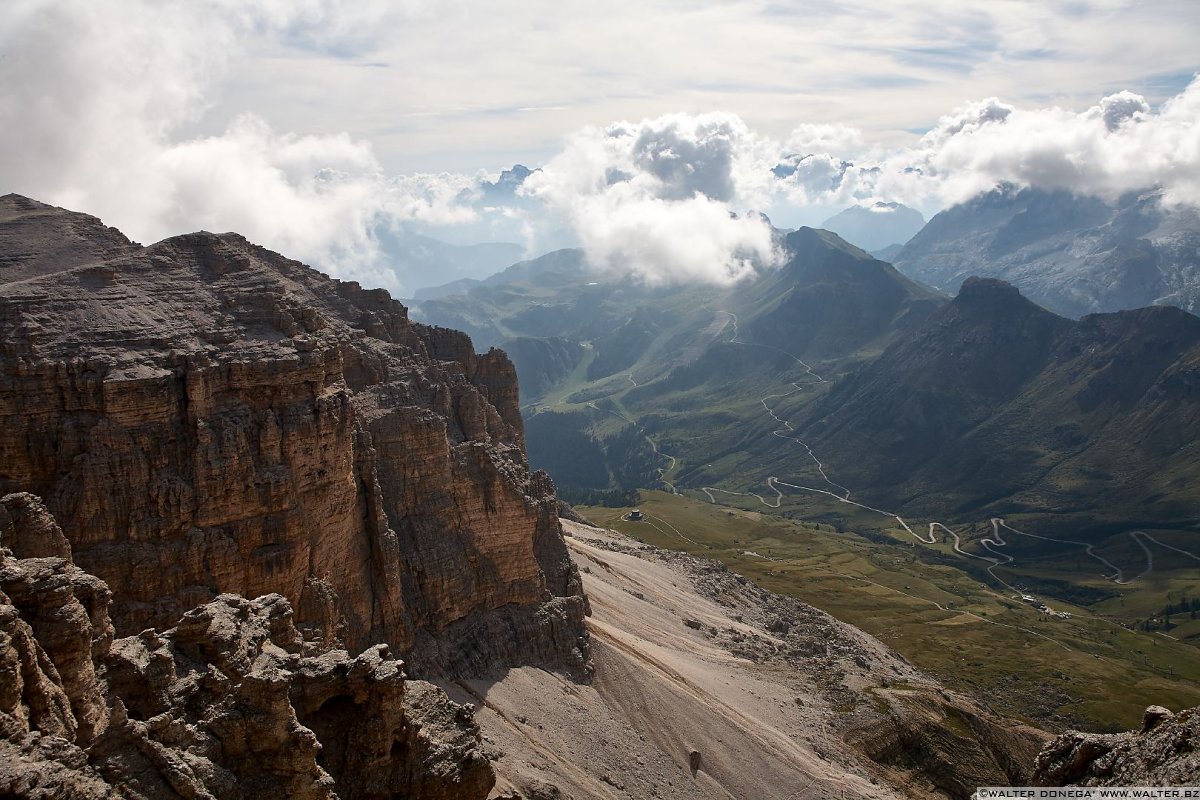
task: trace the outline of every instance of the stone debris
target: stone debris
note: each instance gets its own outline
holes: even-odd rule
[[[387,645],[374,645],[357,656],[305,642],[294,625],[291,605],[277,593],[250,600],[227,593],[186,613],[175,627],[113,640],[108,586],[63,557],[17,558],[9,548],[0,548],[0,733],[0,796],[28,798],[295,798],[317,800],[401,795],[425,798],[484,798],[495,780],[469,708],[453,704],[438,687],[405,677],[402,662],[390,658]],[[16,502],[37,509],[28,496]]]

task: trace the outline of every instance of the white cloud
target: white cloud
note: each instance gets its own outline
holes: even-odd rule
[[[801,124],[793,129],[785,145],[786,154],[808,155],[814,153],[848,152],[862,148],[864,138],[861,129],[842,124]]]
[[[1162,187],[1166,202],[1200,205],[1200,81],[1199,77],[1156,110],[1141,96],[1125,90],[1102,98],[1092,107],[1076,112],[1057,107],[1023,108],[991,98],[965,105],[944,117],[914,145],[888,152],[832,149],[785,160],[779,189],[797,205],[885,200],[933,208],[960,202],[1003,183],[1098,196],[1112,201],[1124,192]]]
[[[1105,97],[1097,105],[1078,113],[1058,108],[1020,109],[988,100],[944,121],[911,150],[897,154],[884,162],[879,186],[903,195],[907,191],[919,195],[933,193],[946,202],[957,202],[1002,182],[1047,189],[1061,189],[1113,199],[1125,192],[1162,186],[1166,202],[1200,205],[1200,78],[1154,113],[1143,98],[1127,91]]]
[[[1098,105],[1092,109],[1092,113],[1097,113],[1103,120],[1108,131],[1112,132],[1117,130],[1125,121],[1141,121],[1150,113],[1151,109],[1144,97],[1128,91],[1122,91],[1103,98]]]
[[[746,274],[755,260],[771,263],[770,245],[757,218],[729,214],[769,206],[836,206],[897,200],[928,211],[961,201],[1005,183],[1094,195],[1111,200],[1128,191],[1162,188],[1165,202],[1200,205],[1200,82],[1200,77],[1156,110],[1142,97],[1127,90],[1109,95],[1080,112],[1057,107],[1025,108],[993,98],[968,103],[945,115],[913,146],[885,151],[865,147],[855,128],[801,124],[783,145],[751,130],[741,119],[731,114],[673,115],[582,130],[528,183],[528,190],[570,221],[594,262],[609,269],[620,269],[650,281],[682,280],[733,281]]]
[[[525,192],[544,201],[552,213],[560,214],[570,223],[593,264],[602,269],[626,273],[649,283],[688,281],[731,283],[776,260],[770,229],[758,216],[732,213],[746,210],[745,201],[761,193],[770,179],[763,141],[751,133],[741,119],[728,114],[672,115],[637,122],[617,122],[603,129],[587,128],[572,137],[562,152],[526,181]]]
[[[937,125],[922,140],[929,146],[938,146],[946,143],[952,138],[961,134],[970,135],[991,124],[1000,124],[1007,120],[1013,112],[1013,107],[1003,103],[997,98],[993,97],[977,102],[968,104],[947,115],[940,118]]]
[[[897,199],[928,212],[1003,182],[1112,195],[1161,184],[1169,202],[1200,203],[1200,80],[1163,104],[1125,90],[1088,104],[1078,99],[1087,87],[1129,75],[1171,74],[1196,61],[1179,46],[1197,28],[1197,6],[1172,0],[1159,8],[1108,0],[1103,14],[1022,2],[971,10],[945,0],[852,1],[798,23],[783,4],[709,5],[660,0],[604,10],[540,0],[520,12],[468,2],[436,5],[419,0],[160,0],[14,0],[0,5],[0,188],[93,213],[144,242],[201,227],[238,232],[339,275],[398,288],[374,231],[417,223],[458,241],[522,238],[532,250],[562,245],[565,225],[599,265],[650,280],[732,280],[773,257],[768,230],[749,209],[810,208]],[[481,190],[480,178],[439,172],[388,177],[388,147],[424,153],[509,153],[535,141],[546,163],[516,200]],[[899,129],[923,123],[964,96],[964,86],[1001,96],[961,106],[920,137]],[[646,120],[583,128],[546,160],[549,138],[589,120],[619,118],[634,113]],[[1030,102],[1051,68],[1062,83],[1053,101]],[[653,116],[664,108],[729,108],[729,112]]]
[[[275,131],[259,116],[243,112],[216,135],[186,137],[180,132],[200,116],[234,55],[254,37],[297,40],[316,48],[353,47],[373,21],[394,12],[385,4],[315,0],[247,5],[225,0],[154,2],[149,0],[34,2],[24,0],[0,8],[0,42],[6,91],[0,95],[0,172],[7,191],[21,192],[48,202],[96,214],[138,240],[149,241],[200,228],[237,231],[255,241],[345,277],[398,288],[372,231],[396,220],[453,221],[470,217],[472,211],[456,207],[454,197],[462,187],[446,176],[414,176],[386,181],[370,143],[342,133],[306,135]]]
[[[478,187],[479,179],[456,174],[444,173],[426,174],[421,173],[394,177],[388,183],[387,190],[391,196],[388,206],[397,219],[415,221],[437,226],[475,222],[479,217],[479,212],[468,202]]]

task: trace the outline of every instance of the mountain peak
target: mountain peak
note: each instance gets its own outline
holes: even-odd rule
[[[820,227],[833,231],[848,241],[868,251],[873,251],[906,242],[924,226],[925,221],[920,212],[897,202],[876,201],[872,204],[854,205],[825,220]]]
[[[869,258],[868,254],[833,231],[802,226],[786,235],[785,240],[788,247],[794,254],[807,253],[816,248],[822,251],[840,250],[864,258]]]
[[[1017,287],[1001,279],[971,276],[964,281],[957,295],[947,308],[957,309],[968,317],[979,319],[1044,317],[1058,319],[1059,315],[1053,313],[1023,295]]]
[[[1008,298],[1022,297],[1020,291],[1014,286],[1006,281],[1000,279],[974,276],[970,276],[963,282],[957,297],[968,299],[985,297]]]
[[[0,262],[0,283],[24,280],[70,269],[132,252],[139,247],[114,228],[110,228],[94,216],[57,207],[17,194],[0,195],[0,250],[6,254]]]
[[[41,209],[48,209],[53,207],[30,198],[16,193],[8,193],[0,197],[0,208],[11,208],[23,211],[31,211]]]

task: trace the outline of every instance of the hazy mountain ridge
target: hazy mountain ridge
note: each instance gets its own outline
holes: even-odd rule
[[[457,296],[421,303],[417,313],[438,324],[465,327],[484,336],[484,343],[518,330],[520,346],[512,353],[519,374],[545,375],[544,354],[531,347],[531,340],[556,341],[586,343],[573,376],[558,368],[563,385],[555,388],[540,377],[522,383],[531,452],[555,465],[567,490],[582,488],[575,480],[608,476],[616,483],[588,487],[630,489],[639,484],[616,480],[653,477],[654,454],[642,433],[627,442],[622,426],[633,432],[631,412],[652,428],[664,413],[683,410],[707,415],[694,421],[717,439],[741,438],[720,406],[719,394],[728,393],[756,406],[755,387],[776,385],[780,374],[796,370],[795,356],[839,363],[872,357],[903,331],[914,328],[946,299],[831,233],[805,228],[777,236],[788,260],[732,287],[694,286],[647,287],[590,272],[581,251],[562,251],[511,267]],[[569,414],[540,419],[529,410],[542,404],[549,392],[574,404]],[[580,457],[601,459],[594,469],[581,469],[560,459],[569,451]],[[562,451],[540,438],[568,436],[575,445]],[[615,391],[623,391],[624,411],[604,398]],[[736,336],[759,347],[728,343]]]
[[[579,255],[531,262],[472,289],[469,296],[497,326],[520,326],[527,336],[553,336],[590,344],[568,386],[535,381],[524,404],[562,403],[569,415],[546,430],[561,431],[569,418],[577,434],[591,440],[586,452],[606,454],[604,440],[633,422],[680,462],[672,480],[680,486],[721,485],[724,476],[807,474],[812,462],[794,444],[773,434],[758,398],[777,394],[771,404],[860,496],[908,513],[973,515],[982,510],[1080,514],[1086,524],[1125,519],[1188,524],[1200,515],[1187,490],[1189,427],[1197,412],[1190,397],[1195,317],[1165,306],[1071,321],[1040,308],[1007,283],[970,279],[954,303],[829,232],[803,228],[786,235],[787,264],[729,288],[687,287],[670,292],[591,279]],[[991,231],[1009,219],[1011,196],[999,194],[979,202]],[[1075,226],[1093,225],[1109,212],[1101,203],[1066,205]],[[1019,246],[1030,225],[1012,223],[996,241]],[[1109,497],[1112,480],[1144,488],[1117,504]],[[1154,224],[1153,205],[1143,204],[1141,218],[1129,210],[1123,224]],[[592,474],[572,467],[573,476],[614,474],[615,458],[603,456],[608,466]],[[1059,218],[1041,221],[1041,229],[1058,230],[1064,223]],[[788,391],[789,380],[807,387],[800,393]],[[454,314],[469,304],[446,300]],[[1174,441],[1165,431],[1184,424]]]
[[[921,230],[926,221],[921,213],[900,203],[879,201],[869,205],[857,205],[849,207],[822,222],[820,227],[835,233],[847,241],[870,252],[881,251],[905,243]]]
[[[949,292],[971,275],[1002,278],[1018,287],[1033,300],[1058,313],[1073,316],[1168,303],[1195,312],[1200,300],[1200,216],[1194,208],[1165,206],[1158,191],[1130,194],[1111,204],[1097,198],[1073,195],[1069,192],[1003,186],[939,213],[894,256],[894,264],[907,275]]]
[[[454,244],[408,230],[385,230],[378,234],[380,247],[398,285],[411,295],[431,286],[431,281],[442,283],[483,279],[524,256],[524,246],[507,242],[483,242],[472,244]]]
[[[841,357],[912,326],[945,300],[941,295],[901,274],[891,266],[829,232],[802,227],[785,237],[789,261],[776,271],[769,271],[734,295],[740,302],[749,297],[751,305],[741,307],[750,314],[740,325],[753,341],[774,342],[796,356],[822,358]]]
[[[445,327],[452,327],[466,332],[478,347],[495,346],[508,339],[524,336],[560,336],[578,339],[579,329],[568,325],[568,319],[577,325],[587,319],[576,314],[590,309],[590,298],[559,297],[560,290],[571,289],[581,294],[600,294],[604,289],[589,293],[580,288],[588,271],[583,252],[577,249],[565,249],[551,252],[530,260],[517,262],[485,278],[468,282],[455,282],[443,287],[431,287],[411,309],[415,318]]]

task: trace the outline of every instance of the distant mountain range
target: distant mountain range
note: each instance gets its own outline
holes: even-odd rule
[[[942,307],[911,334],[900,338],[865,368],[847,376],[808,409],[797,427],[843,483],[887,508],[981,518],[1023,512],[1071,515],[1093,522],[1124,520],[1195,521],[1200,507],[1195,489],[1200,473],[1195,447],[1200,435],[1200,318],[1166,305],[1085,317],[1078,322],[1058,316],[1025,299],[1013,286],[994,279],[969,278],[953,301]],[[786,459],[778,455],[774,461],[783,469]]]
[[[1193,312],[1200,308],[1200,216],[1194,208],[1165,206],[1158,192],[1132,193],[1113,203],[1066,192],[1002,187],[941,212],[892,257],[893,263],[909,276],[951,293],[969,276],[998,277],[1013,284],[1034,301],[1060,314],[1072,317],[1157,304],[1174,305]]]
[[[926,221],[920,212],[896,202],[877,202],[866,206],[858,205],[847,208],[823,222],[821,228],[832,231],[847,241],[872,253],[903,245],[923,228]]]
[[[663,485],[663,477],[679,490],[712,486],[761,494],[769,476],[785,476],[838,495],[849,486],[859,501],[898,512],[964,520],[1014,513],[1070,517],[1074,526],[1097,529],[1126,522],[1190,526],[1200,519],[1200,499],[1192,489],[1200,478],[1194,443],[1200,439],[1200,319],[1176,308],[1154,307],[1071,320],[1040,307],[1000,280],[968,279],[953,301],[826,231],[803,228],[786,235],[787,264],[730,288],[689,286],[652,289],[592,276],[580,251],[562,251],[516,265],[457,296],[422,303],[422,319],[469,330],[479,346],[497,345],[510,351],[520,376],[530,458],[557,478],[569,497],[573,488],[604,490]],[[571,438],[578,447],[549,446]]]
[[[481,279],[491,275],[522,258],[524,254],[524,246],[506,242],[488,242],[466,245],[453,244],[425,235],[409,231],[387,231],[378,233],[380,245],[395,276],[394,286],[400,286],[405,293],[412,294],[421,289],[457,280]]]

